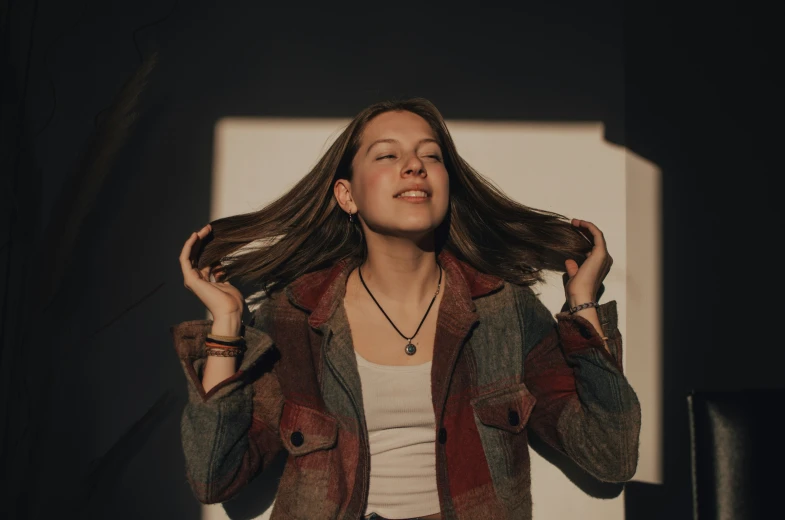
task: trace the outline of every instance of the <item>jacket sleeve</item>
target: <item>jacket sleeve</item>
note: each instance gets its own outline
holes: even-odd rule
[[[247,347],[237,372],[205,393],[201,379],[206,360],[205,340],[212,327],[212,320],[186,321],[171,327],[175,349],[186,376],[188,397],[181,419],[181,440],[185,458],[186,476],[197,499],[206,504],[222,502],[231,498],[271,462],[282,447],[278,428],[283,405],[283,399],[275,368],[275,348],[271,337],[266,331],[269,324],[269,300],[265,300],[253,315],[250,324],[242,328]]]
[[[536,400],[528,426],[544,441],[600,480],[610,482],[622,482],[632,479],[637,467],[641,413],[638,398],[622,372],[622,338],[617,326],[616,301],[601,304],[597,311],[603,331],[608,338],[609,353],[605,348],[601,337],[589,321],[577,315],[561,312],[554,317],[529,287],[520,287],[518,293],[518,312],[523,324],[524,350],[524,383]]]

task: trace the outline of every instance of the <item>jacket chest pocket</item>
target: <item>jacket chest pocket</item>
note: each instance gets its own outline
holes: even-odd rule
[[[282,443],[289,454],[279,486],[276,501],[292,518],[313,519],[334,518],[339,504],[328,500],[328,490],[332,474],[337,462],[334,458],[338,432],[338,424],[335,418],[319,410],[295,403],[287,399],[284,403],[279,427]]]
[[[530,465],[526,427],[536,400],[524,383],[518,383],[487,394],[478,396],[470,400],[482,445],[497,495],[511,507],[529,496],[530,484]]]
[[[488,394],[478,396],[470,400],[476,418],[484,425],[515,434],[520,433],[526,426],[532,410],[536,402],[536,398],[532,395],[524,383],[519,383],[500,389]]]

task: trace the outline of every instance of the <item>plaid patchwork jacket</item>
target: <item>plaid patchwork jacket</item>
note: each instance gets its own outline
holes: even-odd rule
[[[622,482],[631,479],[637,469],[640,420],[640,402],[622,372],[622,340],[618,330],[615,300],[598,308],[602,329],[609,338],[610,355],[593,326],[582,317],[563,312],[554,317],[531,290],[480,272],[444,250],[437,256],[448,277],[438,314],[431,376],[435,431],[436,476],[442,518],[452,520],[530,519],[532,512],[528,434],[532,432],[602,481]],[[248,348],[237,373],[205,393],[200,381],[205,361],[204,343],[212,321],[206,320],[187,321],[171,327],[174,345],[186,375],[189,397],[180,421],[187,479],[200,503],[216,503],[228,500],[269,464],[280,449],[289,452],[270,518],[277,520],[361,519],[365,509],[369,485],[370,458],[361,384],[343,301],[347,277],[354,265],[347,258],[331,267],[304,275],[262,303],[243,332]]]

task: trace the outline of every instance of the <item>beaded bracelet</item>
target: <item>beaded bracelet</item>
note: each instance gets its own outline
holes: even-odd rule
[[[212,348],[207,348],[206,352],[208,356],[227,357],[237,357],[243,354],[243,352],[237,349],[229,348],[224,349]]]
[[[225,355],[223,354],[217,354],[220,352],[231,352],[237,355],[243,354],[247,349],[244,345],[242,346],[236,346],[224,345],[213,342],[209,340],[205,342],[205,349],[208,355],[214,354],[215,355]]]
[[[244,355],[244,351],[242,351],[235,349],[225,349],[211,348],[207,348],[205,351],[207,356],[230,357],[236,357]]]
[[[588,303],[581,304],[570,309],[570,314],[573,314],[578,311],[588,308],[595,307],[595,308],[600,306],[597,302],[586,302]]]

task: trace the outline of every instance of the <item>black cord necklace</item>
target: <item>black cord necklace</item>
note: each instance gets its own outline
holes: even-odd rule
[[[405,351],[407,355],[414,355],[416,351],[416,346],[411,343],[411,341],[419,331],[433,304],[438,294],[439,294],[442,277],[442,267],[437,263],[440,271],[439,282],[437,286],[437,289],[427,310],[413,336],[409,338],[402,334],[382,308],[366,285],[362,276],[361,270],[358,266],[358,271],[361,281],[368,293],[390,323],[403,338],[407,340],[407,344],[405,347]]]

